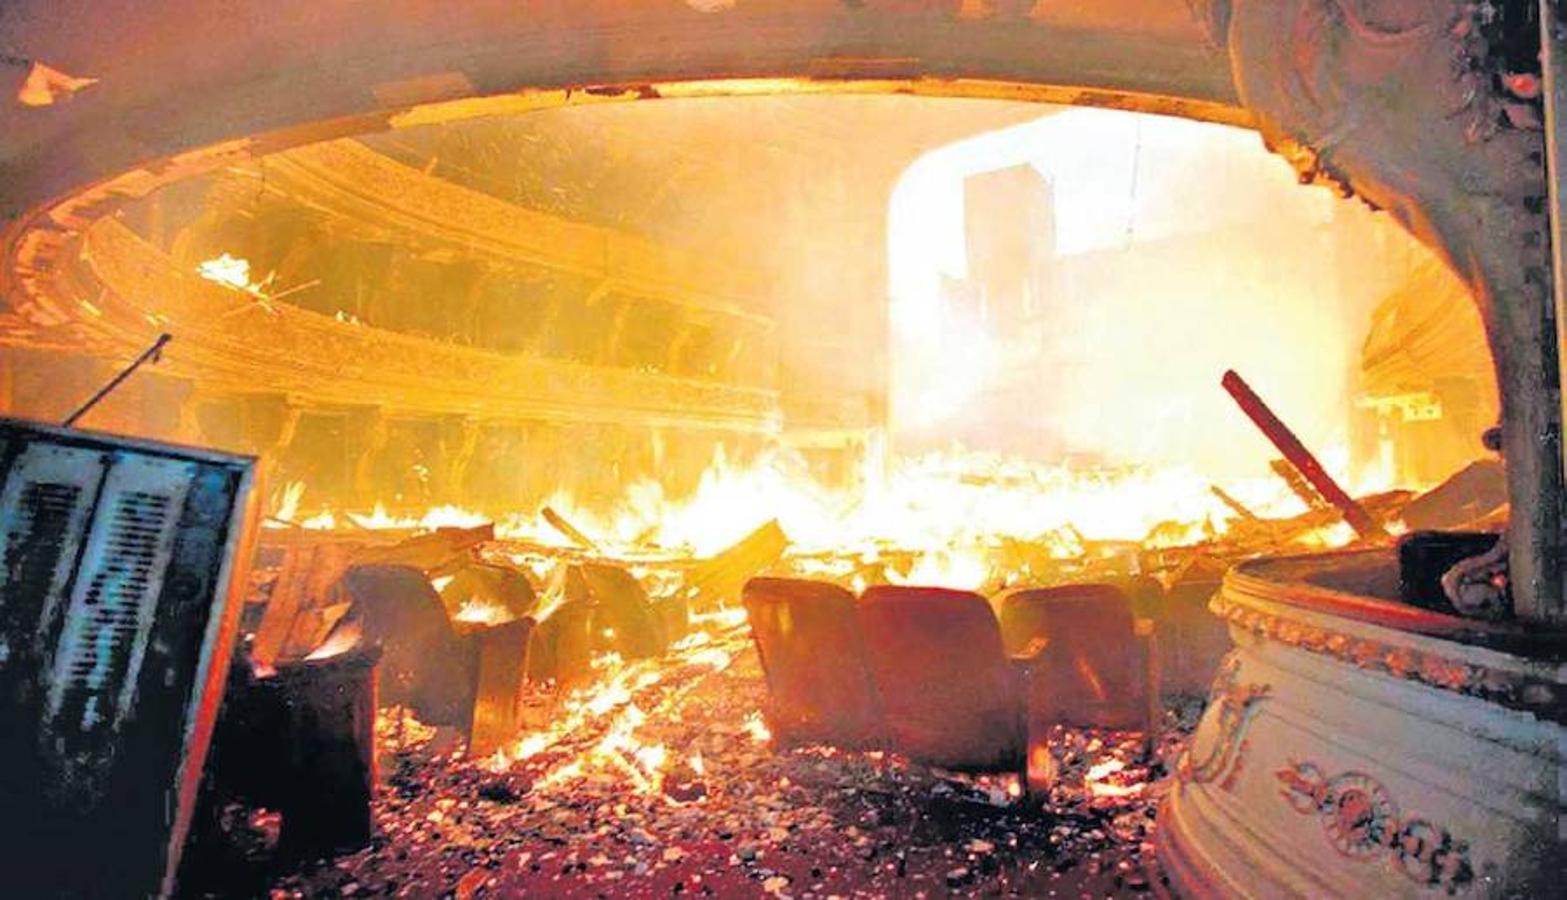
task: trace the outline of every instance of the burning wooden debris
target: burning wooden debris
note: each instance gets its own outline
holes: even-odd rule
[[[1145,755],[1140,734],[1056,728],[1045,739],[1059,777],[1037,806],[1021,803],[1015,777],[965,775],[934,769],[888,751],[848,752],[813,743],[780,752],[758,722],[766,690],[743,623],[731,617],[706,623],[702,638],[674,650],[663,664],[612,662],[600,690],[580,693],[556,727],[520,744],[507,760],[477,759],[437,746],[434,731],[400,719],[385,726],[406,736],[384,757],[384,787],[373,805],[381,831],[370,847],[325,865],[289,874],[271,884],[273,897],[337,895],[593,896],[621,894],[727,896],[898,895],[919,892],[961,894],[1144,891],[1157,879],[1147,846],[1164,771],[1181,746],[1181,727],[1170,727],[1154,755]]]
[[[1341,512],[1345,519],[1363,539],[1374,539],[1386,535],[1381,525],[1329,475],[1318,460],[1237,373],[1232,370],[1223,375],[1222,384],[1245,413],[1280,451],[1289,465],[1309,489]],[[1297,493],[1305,493],[1307,488],[1294,484]]]
[[[775,747],[759,665],[744,614],[727,602],[756,574],[794,575],[822,564],[821,554],[792,555],[779,524],[771,521],[728,549],[703,560],[616,560],[578,540],[571,549],[489,539],[486,530],[449,531],[356,547],[336,535],[287,533],[273,580],[255,582],[269,602],[254,641],[283,669],[328,619],[382,646],[379,738],[360,737],[357,748],[379,754],[380,787],[372,801],[329,790],[339,819],[375,822],[368,847],[324,869],[296,870],[298,860],[331,853],[350,830],[302,837],[287,821],[306,818],[295,795],[229,790],[210,803],[192,890],[228,891],[242,874],[281,893],[486,891],[590,895],[622,884],[720,895],[742,890],[782,894],[917,889],[980,891],[1003,885],[1095,884],[1146,887],[1152,877],[1141,860],[1163,760],[1146,754],[1146,732],[1074,731],[1047,724],[995,774],[947,772],[888,748],[853,751],[794,738]],[[232,727],[221,732],[217,782],[235,781],[236,759],[252,778],[266,767],[232,746],[273,747],[278,733],[301,746],[321,746],[322,736],[277,728],[270,743]],[[1027,760],[1051,774],[1024,803]],[[224,813],[251,804],[284,809],[281,832],[276,817]],[[1001,660],[1001,632],[982,597],[956,592],[984,609]],[[273,777],[297,787],[327,783],[274,769]],[[868,571],[865,558],[846,553],[844,573]],[[854,647],[862,665],[876,654]],[[902,680],[902,668],[879,677]]]
[[[1138,540],[1056,518],[1033,530],[1005,521],[986,531],[949,516],[943,544],[900,541],[888,521],[871,519],[886,535],[829,543],[808,524],[748,523],[727,546],[654,521],[614,521],[546,505],[532,524],[487,523],[453,510],[400,520],[379,509],[349,530],[275,529],[263,556],[274,575],[256,579],[247,674],[232,694],[209,787],[202,856],[224,862],[192,876],[197,891],[271,886],[275,896],[341,893],[594,896],[615,891],[795,895],[1152,890],[1160,877],[1144,853],[1154,805],[1192,721],[1188,716],[1229,646],[1227,628],[1205,608],[1229,565],[1252,556],[1347,543],[1386,547],[1413,495],[1399,491],[1351,495],[1235,375],[1225,383],[1285,455],[1274,490],[1301,503],[1294,513],[1200,480],[1182,486],[1207,502],[1204,520],[1153,521]],[[1402,539],[1409,603],[1433,605],[1449,573],[1494,549],[1494,540],[1433,542],[1418,533]],[[1072,490],[1033,470],[960,475],[944,469],[918,483],[922,497],[957,488],[988,501]],[[1482,472],[1421,499],[1426,516],[1487,506]],[[339,682],[352,727],[305,729],[324,692],[311,679]],[[266,765],[259,756],[285,756],[335,746],[334,767]],[[368,720],[362,651],[377,652],[380,719]],[[247,715],[271,723],[269,739],[245,728]],[[263,773],[284,791],[244,787]],[[360,847],[326,867],[298,865]],[[930,518],[914,503],[897,514]],[[283,813],[238,815],[248,805]],[[232,866],[237,846],[252,862]]]
[[[931,714],[932,693],[986,667],[932,648],[975,650],[984,644],[934,620],[925,650],[882,646],[909,623],[910,599],[930,592],[898,584],[961,570],[930,563],[930,554],[877,543],[831,551],[792,543],[775,520],[703,558],[649,547],[645,530],[631,548],[553,510],[542,519],[563,543],[478,524],[419,533],[278,531],[272,542],[275,578],[256,580],[261,614],[250,654],[256,672],[314,658],[344,632],[381,646],[378,738],[361,718],[346,746],[380,761],[376,793],[328,792],[348,825],[302,836],[287,820],[307,818],[309,792],[219,791],[224,804],[208,817],[201,853],[226,864],[194,875],[192,884],[223,892],[237,872],[283,896],[334,892],[593,895],[614,891],[798,894],[1150,889],[1159,877],[1144,854],[1153,807],[1190,722],[1171,713],[1201,695],[1229,642],[1223,626],[1204,609],[1223,572],[1235,560],[1292,546],[1341,524],[1341,509],[1325,504],[1293,516],[1269,518],[1217,490],[1209,495],[1236,513],[1222,532],[1153,528],[1147,541],[1090,539],[1070,525],[1031,539],[1013,536],[980,545],[981,592],[937,591],[975,611],[994,635],[994,665],[1024,673],[1016,691],[968,693],[1017,698],[997,713],[1019,728],[952,724],[977,705],[960,697]],[[750,625],[736,604],[748,579],[754,586],[793,585],[814,597],[797,610],[748,600]],[[1355,501],[1372,522],[1395,522],[1410,495],[1393,492]],[[286,772],[273,778],[311,786],[366,783],[368,760],[358,774]],[[218,782],[234,778],[233,732],[220,730]],[[221,816],[247,804],[283,809],[281,832],[274,816]],[[291,742],[310,747],[345,738],[281,729]],[[365,846],[323,868],[297,866],[346,846]],[[951,665],[922,682],[920,664],[938,655]],[[975,748],[995,750],[991,764],[976,765]],[[232,866],[236,846],[251,854],[249,865]]]

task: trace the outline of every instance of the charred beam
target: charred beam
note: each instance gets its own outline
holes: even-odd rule
[[[1316,458],[1237,373],[1230,369],[1224,375],[1220,383],[1247,415],[1299,473],[1325,499],[1339,510],[1347,521],[1363,539],[1386,538],[1386,532],[1357,501],[1350,497],[1324,469]]]
[[[1243,504],[1217,485],[1210,485],[1210,490],[1224,505],[1238,516],[1241,520],[1254,523],[1260,521],[1259,517]]]
[[[551,507],[546,506],[541,509],[541,516],[558,532],[573,542],[586,549],[595,551],[599,549],[598,544]]]

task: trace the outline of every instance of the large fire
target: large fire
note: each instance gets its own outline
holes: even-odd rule
[[[705,558],[730,545],[771,518],[780,521],[795,554],[844,556],[869,561],[893,552],[913,562],[907,569],[889,568],[888,578],[894,581],[979,589],[993,577],[995,551],[1009,541],[1044,547],[1056,559],[1203,543],[1224,536],[1240,517],[1211,491],[1214,483],[1191,469],[1134,466],[1083,468],[1044,464],[988,453],[954,451],[910,457],[894,463],[885,478],[867,478],[861,491],[828,491],[780,453],[745,467],[730,463],[720,449],[689,498],[669,498],[660,484],[649,480],[634,482],[612,503],[590,505],[561,490],[546,504],[587,533],[604,554],[632,558],[652,552]],[[422,531],[445,527],[474,527],[492,518],[451,505],[394,513],[383,503],[358,511],[307,507],[308,486],[294,481],[278,493],[271,520],[307,528]],[[1259,517],[1288,517],[1307,508],[1283,483],[1272,477],[1230,480],[1218,486]],[[495,520],[496,537],[552,547],[573,547],[573,542],[540,514],[520,511]],[[1388,478],[1379,474],[1348,480],[1348,450],[1337,446],[1322,455],[1325,465],[1358,495],[1388,489]],[[1295,538],[1303,547],[1341,547],[1355,536],[1346,524],[1336,523],[1311,529]]]
[[[517,512],[492,523],[509,559],[531,571],[542,595],[533,616],[542,622],[562,603],[568,564],[550,557],[564,549],[632,562],[626,572],[665,597],[673,586],[659,582],[657,565],[637,565],[634,560],[706,558],[731,545],[771,518],[777,520],[790,540],[786,563],[801,575],[839,580],[858,590],[876,564],[887,582],[991,590],[1034,576],[1016,554],[1024,545],[1057,561],[1136,572],[1139,551],[1214,543],[1241,524],[1242,513],[1221,498],[1213,483],[1193,470],[1131,466],[1086,468],[1034,463],[993,454],[953,451],[901,459],[881,479],[866,475],[858,492],[826,490],[781,453],[741,467],[718,453],[689,498],[670,498],[656,481],[632,482],[614,503],[593,505],[559,491],[539,513]],[[694,690],[745,654],[750,641],[742,609],[694,615],[691,630],[662,656],[633,660],[605,651],[592,660],[589,679],[545,690],[547,714],[482,763],[496,773],[524,766],[536,789],[591,778],[618,778],[642,793],[684,803],[681,783],[700,779],[706,761],[661,737]],[[393,513],[383,503],[361,512],[308,506],[309,487],[296,481],[278,492],[271,521],[311,529],[427,531],[443,527],[474,527],[491,519],[450,505]],[[1289,518],[1307,507],[1281,480],[1230,480],[1217,487],[1255,517]],[[1087,787],[1095,797],[1119,797],[1141,790],[1143,775],[1106,768],[1088,773]],[[1348,525],[1332,520],[1291,532],[1300,549],[1342,546],[1356,537]],[[472,597],[453,610],[454,620],[482,627],[510,620],[514,615],[496,604]],[[1336,447],[1323,455],[1324,463],[1357,495],[1388,487],[1383,479],[1346,480],[1348,452]],[[735,725],[760,744],[772,739],[759,710]],[[450,579],[436,578],[437,591]]]

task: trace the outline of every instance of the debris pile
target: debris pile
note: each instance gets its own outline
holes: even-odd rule
[[[1284,456],[1274,469],[1305,510],[1295,515],[1223,486],[1177,479],[1168,492],[1149,494],[1132,475],[1086,482],[1027,467],[925,471],[896,494],[911,503],[861,507],[814,531],[767,491],[725,494],[723,509],[778,510],[778,517],[737,529],[734,516],[716,516],[714,533],[670,542],[711,509],[701,500],[612,524],[562,505],[545,507],[534,526],[491,526],[452,512],[400,523],[381,512],[353,533],[290,529],[274,580],[256,579],[259,661],[287,660],[345,620],[384,651],[374,749],[378,774],[369,846],[339,856],[250,853],[204,893],[271,892],[273,896],[748,896],[1095,895],[1157,891],[1160,878],[1149,850],[1155,811],[1229,637],[1206,605],[1230,564],[1251,556],[1349,544],[1390,549],[1411,492],[1349,493],[1232,372],[1225,384]],[[773,740],[762,711],[777,715],[739,598],[754,576],[829,582],[848,596],[873,594],[879,585],[967,587],[980,610],[1032,597],[1070,625],[1061,585],[1085,587],[1078,631],[1096,609],[1114,607],[1131,644],[1157,639],[1159,665],[1137,717],[1073,719],[1146,731],[1056,727],[1045,740],[1049,761],[1025,752],[1027,777],[952,772],[892,752]],[[1421,497],[1428,517],[1495,516],[1492,492],[1455,486]],[[275,843],[276,817],[255,811],[222,819],[241,849]],[[1429,604],[1448,557],[1410,544],[1424,580],[1406,603]],[[1102,691],[1103,678],[1081,686],[1065,673],[1096,668],[1076,658],[1048,676],[1062,698]],[[1084,527],[1051,512],[1056,506],[1112,519],[1130,509],[1132,526]],[[1204,509],[1222,508],[1223,520],[1172,500],[1194,490]],[[843,743],[894,748],[955,765],[895,742]],[[803,641],[801,616],[777,626]],[[757,626],[772,677],[779,661]],[[810,643],[803,659],[814,673],[821,646]],[[889,672],[878,683],[907,686],[907,673]]]
[[[511,757],[470,758],[400,715],[382,724],[385,738],[399,731],[402,742],[383,742],[382,787],[374,805],[378,833],[366,850],[283,875],[270,886],[273,897],[370,896],[814,896],[1061,894],[1144,891],[1155,878],[1148,843],[1158,796],[1187,730],[1174,717],[1155,752],[1145,757],[1140,734],[1059,730],[1050,741],[1061,775],[1050,796],[1025,801],[1011,776],[967,776],[931,769],[886,752],[852,753],[818,745],[776,753],[757,712],[765,701],[765,684],[742,622],[712,628],[709,639],[675,651],[664,667],[618,663],[594,691],[579,692],[587,708],[565,714],[576,727],[548,730],[543,739],[521,742]]]

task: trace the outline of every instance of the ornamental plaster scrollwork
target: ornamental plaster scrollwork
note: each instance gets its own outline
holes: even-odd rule
[[[1508,708],[1528,711],[1548,721],[1567,721],[1567,701],[1554,683],[1530,675],[1486,667],[1438,653],[1417,650],[1407,645],[1364,638],[1267,611],[1219,595],[1209,607],[1219,617],[1240,629],[1293,648],[1347,662],[1362,670],[1375,672],[1440,690],[1482,698]]]
[[[1240,657],[1237,651],[1231,651],[1222,662],[1216,675],[1209,695],[1209,709],[1216,722],[1212,739],[1200,748],[1197,739],[1205,732],[1201,729],[1177,762],[1176,774],[1181,784],[1201,784],[1217,782],[1222,789],[1230,791],[1242,769],[1245,753],[1248,747],[1247,732],[1263,701],[1270,695],[1271,687],[1265,684],[1239,682]]]
[[[1497,370],[1503,413],[1503,440],[1511,497],[1541,499],[1527,504],[1515,500],[1510,532],[1513,605],[1521,618],[1567,621],[1557,557],[1562,509],[1561,418],[1546,212],[1546,186],[1539,95],[1538,36],[1531,3],[1490,0],[1190,0],[1194,14],[1227,53],[1238,92],[1268,147],[1289,161],[1304,183],[1321,183],[1385,210],[1441,256],[1470,289],[1483,317]]]

